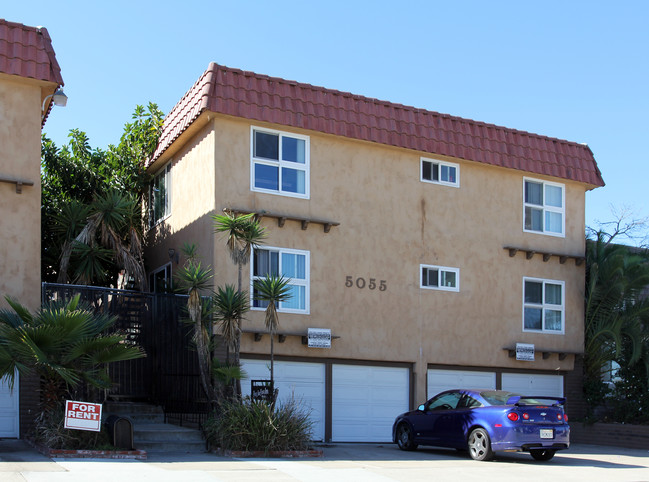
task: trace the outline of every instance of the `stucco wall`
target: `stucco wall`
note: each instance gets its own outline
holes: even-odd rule
[[[0,176],[34,182],[34,186],[23,186],[21,195],[17,193],[15,184],[0,182],[0,211],[2,215],[0,235],[0,306],[6,306],[5,295],[13,297],[33,310],[40,305],[40,251],[41,247],[40,226],[40,128],[41,88],[38,84],[29,82],[16,82],[5,76],[0,76],[0,159]]]
[[[217,284],[236,283],[236,268],[230,261],[222,239],[210,232],[211,221],[206,213],[210,200],[201,198],[213,194],[213,206],[218,212],[224,207],[281,213],[292,216],[341,222],[325,234],[322,225],[312,224],[304,231],[299,222],[287,221],[281,229],[274,219],[262,218],[269,235],[266,245],[310,251],[310,315],[280,313],[280,331],[292,333],[305,332],[308,327],[330,328],[337,338],[329,350],[307,349],[296,336],[274,346],[277,355],[413,363],[418,400],[424,397],[426,368],[430,364],[545,370],[572,370],[573,356],[560,360],[556,354],[544,359],[538,354],[534,362],[516,362],[503,348],[521,341],[547,350],[579,352],[583,344],[583,267],[570,260],[561,265],[557,256],[545,262],[537,254],[529,261],[522,253],[510,258],[505,246],[581,256],[584,252],[584,186],[565,181],[566,211],[566,237],[555,237],[523,232],[523,179],[526,173],[450,158],[438,158],[460,164],[460,188],[420,182],[420,153],[270,125],[254,125],[310,135],[310,199],[299,199],[250,191],[250,122],[218,116],[183,151],[174,155],[173,213],[166,225],[177,245],[182,238],[215,245],[211,264],[215,268]],[[523,276],[566,281],[565,335],[522,332]],[[420,289],[420,263],[460,268],[460,292]],[[269,353],[268,338],[256,343],[251,335],[243,336],[242,353]],[[250,312],[243,328],[263,331],[263,312]],[[386,282],[386,291],[368,289],[370,279]],[[216,184],[211,194],[203,181],[212,177]],[[366,280],[365,289],[355,285],[358,278]],[[349,275],[355,283],[350,288],[344,284]],[[192,182],[180,186],[179,175]],[[243,279],[249,280],[248,266]]]

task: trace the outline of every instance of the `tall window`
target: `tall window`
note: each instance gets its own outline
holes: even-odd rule
[[[159,222],[170,214],[170,180],[171,162],[156,174],[151,182],[150,189],[149,204],[150,208],[149,215],[149,225],[153,226]]]
[[[523,331],[534,331],[554,333],[564,333],[564,328],[565,295],[564,295],[565,283],[561,281],[527,278],[524,278]]]
[[[282,248],[259,248],[254,250],[252,257],[251,284],[257,279],[264,278],[267,274],[282,275],[289,280],[291,297],[288,301],[280,303],[278,309],[282,311],[309,314],[309,252]],[[254,299],[256,293],[252,290],[253,295],[252,308],[265,309],[268,303]]]
[[[451,186],[455,187],[459,187],[459,179],[460,169],[458,164],[457,164],[436,160],[421,158],[421,181]]]
[[[421,279],[421,288],[451,291],[459,291],[459,268],[453,268],[436,266],[420,265]]]
[[[172,292],[171,280],[172,278],[172,267],[171,262],[149,273],[149,291],[157,293],[168,293]]]
[[[564,185],[550,182],[528,179],[524,179],[524,231],[534,232],[557,236],[564,236],[565,200],[564,189]]]
[[[251,188],[254,191],[265,192],[303,198],[309,198],[309,137],[295,134],[256,128],[252,127]]]

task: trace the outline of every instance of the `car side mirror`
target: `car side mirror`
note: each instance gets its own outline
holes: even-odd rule
[[[426,405],[422,404],[418,406],[418,410],[421,411],[425,411],[425,406]]]

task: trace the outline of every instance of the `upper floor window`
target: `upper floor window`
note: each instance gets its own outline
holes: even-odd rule
[[[252,127],[251,189],[255,191],[279,194],[295,197],[309,198],[309,137],[290,133],[257,128]]]
[[[436,289],[450,291],[459,291],[459,269],[446,267],[421,265],[421,288]]]
[[[425,182],[429,182],[451,186],[455,187],[459,187],[459,176],[460,170],[458,164],[451,163],[443,161],[421,158],[421,180]]]
[[[170,210],[171,206],[170,199],[170,179],[171,163],[168,163],[165,167],[156,174],[150,184],[149,203],[149,225],[153,226],[163,219],[170,215]]]
[[[524,178],[524,231],[540,233],[557,236],[564,236],[565,214],[565,192],[564,185],[551,182]]]
[[[310,253],[306,251],[280,248],[265,248],[256,248],[252,255],[251,286],[256,279],[264,278],[267,274],[274,275],[281,275],[290,280],[289,283],[291,296],[289,300],[280,303],[278,307],[279,311],[309,314],[309,263]],[[255,300],[256,293],[251,289],[253,299],[251,304],[253,308],[265,309],[267,305],[265,301]]]
[[[534,331],[554,333],[564,333],[564,317],[565,297],[564,293],[565,283],[561,281],[528,278],[524,278],[523,283],[524,296],[523,311],[523,331]]]

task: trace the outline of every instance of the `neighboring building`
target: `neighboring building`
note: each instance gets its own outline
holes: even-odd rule
[[[230,260],[223,238],[214,233],[212,215],[225,209],[258,213],[270,236],[243,272],[250,281],[274,268],[292,279],[294,298],[280,307],[280,326],[275,348],[275,374],[282,399],[293,395],[311,405],[316,438],[335,441],[388,441],[393,417],[443,389],[465,386],[503,388],[534,394],[563,394],[564,374],[573,369],[575,354],[583,352],[584,240],[585,192],[604,183],[588,146],[212,64],[167,116],[159,145],[147,168],[154,176],[148,258],[152,287],[168,279],[184,262],[176,256],[184,242],[198,243],[205,264],[212,264],[218,285],[237,282],[237,270]],[[251,379],[268,378],[269,340],[264,328],[263,308],[254,306],[243,324],[242,361]],[[309,327],[332,330],[331,348],[314,348],[305,344]],[[516,343],[533,344],[533,361],[516,360]]]
[[[7,308],[5,296],[11,297],[33,310],[40,306],[41,258],[41,205],[40,172],[41,129],[50,110],[54,92],[64,84],[48,32],[43,27],[30,27],[0,19],[0,147],[0,212],[2,213],[0,235],[0,308]],[[0,382],[0,437],[16,437],[25,432],[33,416],[38,394],[33,380],[20,380],[20,389],[9,390],[5,383]],[[19,406],[21,415],[19,428],[18,417]]]

